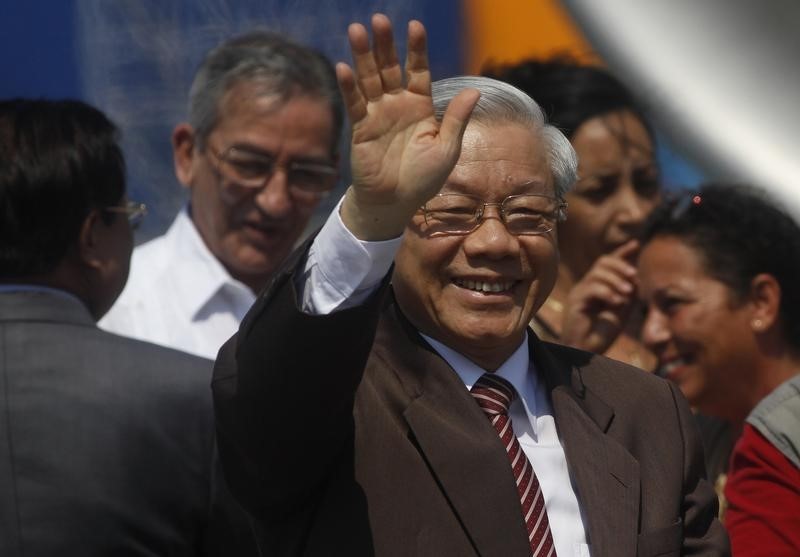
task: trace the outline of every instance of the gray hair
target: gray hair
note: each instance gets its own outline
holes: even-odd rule
[[[480,92],[481,96],[471,115],[471,121],[489,125],[499,123],[514,123],[529,127],[538,132],[548,147],[549,162],[554,181],[555,194],[561,199],[571,189],[577,178],[577,156],[571,144],[561,131],[547,123],[543,112],[537,103],[522,91],[507,83],[486,77],[472,76],[459,76],[435,81],[432,85],[433,102],[437,120],[441,120],[446,109],[452,99],[465,88],[474,88]]]
[[[242,82],[258,84],[260,96],[275,96],[285,102],[294,96],[305,95],[326,100],[330,105],[334,123],[334,132],[332,150],[336,153],[343,124],[343,104],[332,64],[323,54],[294,42],[280,35],[265,31],[255,31],[228,40],[208,52],[196,74],[189,92],[189,122],[194,129],[198,146],[202,150],[209,135],[218,123],[220,103],[226,93],[235,85]]]

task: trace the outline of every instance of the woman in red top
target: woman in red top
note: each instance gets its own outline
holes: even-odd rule
[[[638,265],[640,297],[647,307],[642,339],[658,358],[658,372],[677,384],[693,406],[703,413],[725,419],[741,434],[732,454],[725,493],[728,505],[725,519],[736,557],[800,555],[800,360],[800,226],[768,200],[764,193],[750,187],[707,186],[697,195],[688,195],[660,206],[646,224]]]

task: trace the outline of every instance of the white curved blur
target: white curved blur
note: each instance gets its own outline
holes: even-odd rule
[[[711,176],[750,182],[770,188],[800,216],[800,32],[800,3],[795,0],[771,0],[767,2],[752,0],[675,0],[656,2],[629,0],[562,0],[596,50],[623,79],[642,94],[655,112],[660,125],[683,150],[704,166]]]

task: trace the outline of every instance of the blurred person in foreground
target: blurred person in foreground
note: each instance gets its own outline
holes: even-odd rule
[[[705,414],[729,421],[739,434],[730,462],[725,491],[728,506],[724,516],[736,557],[800,555],[800,227],[762,191],[744,186],[708,185],[695,195],[686,194],[656,210],[646,229],[638,265],[641,297],[647,308],[643,339],[659,358],[659,373],[678,385],[691,404]]]
[[[99,324],[108,330],[214,359],[221,344],[235,332],[241,320],[276,269],[293,248],[321,199],[337,182],[338,142],[344,116],[332,64],[320,53],[268,32],[254,32],[230,39],[209,52],[196,73],[189,95],[189,122],[177,125],[172,136],[175,172],[179,182],[189,189],[189,204],[181,210],[166,234],[134,249],[129,282],[115,306]]]
[[[581,65],[565,57],[549,60],[528,60],[512,65],[486,67],[482,74],[513,84],[535,99],[552,123],[568,137],[578,156],[578,181],[566,197],[570,218],[558,225],[560,260],[557,282],[551,294],[533,318],[532,325],[541,338],[599,353],[649,371],[654,370],[655,358],[640,341],[641,313],[635,310],[636,258],[639,249],[638,238],[643,222],[661,198],[659,172],[655,157],[655,135],[638,102],[630,91],[604,68]],[[615,332],[614,342],[608,347],[604,344],[608,328]]]
[[[77,101],[8,100],[0,102],[0,391],[0,552],[4,557],[70,555],[93,556],[151,556],[240,555],[232,539],[219,537],[229,525],[217,500],[220,477],[215,470],[215,445],[210,392],[207,383],[211,362],[173,350],[103,332],[94,323],[111,306],[126,282],[133,243],[131,225],[143,216],[144,206],[127,200],[124,163],[115,128],[100,111]]]
[[[256,519],[264,552],[297,555],[390,555],[483,556],[727,554],[727,538],[716,517],[716,497],[704,478],[699,441],[688,406],[676,387],[659,378],[601,356],[540,341],[527,327],[531,317],[552,289],[558,270],[555,224],[565,216],[563,196],[575,180],[575,153],[564,136],[546,123],[538,106],[521,91],[503,82],[480,77],[458,77],[431,83],[424,26],[415,20],[409,23],[404,81],[388,18],[377,13],[372,19],[373,45],[364,26],[354,23],[347,29],[355,68],[339,63],[337,73],[352,126],[351,166],[354,182],[317,236],[291,257],[245,318],[238,334],[221,348],[213,382],[222,462],[233,492]]]

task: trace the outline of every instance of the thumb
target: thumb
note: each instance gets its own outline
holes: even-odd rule
[[[444,146],[451,157],[457,157],[460,152],[462,138],[470,118],[472,112],[480,97],[480,92],[475,89],[465,89],[453,98],[449,104],[443,116],[439,131],[440,137]]]

